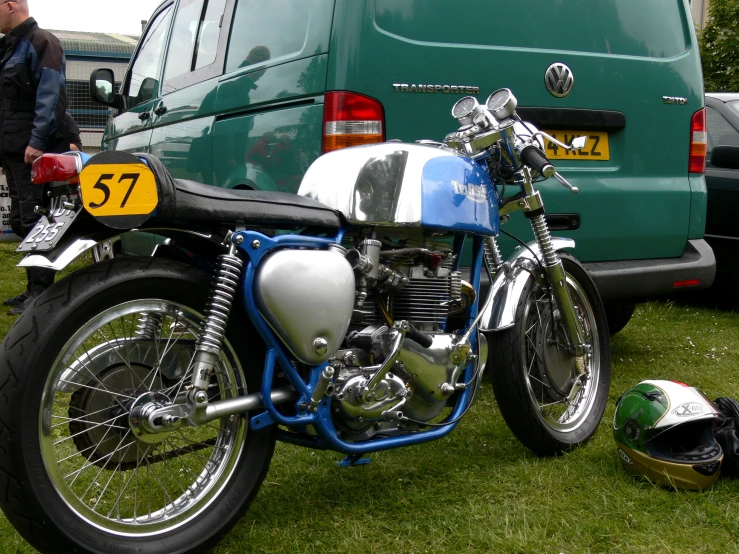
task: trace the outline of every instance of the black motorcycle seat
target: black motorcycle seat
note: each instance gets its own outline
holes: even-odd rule
[[[341,218],[338,213],[317,201],[306,197],[283,192],[223,189],[186,180],[174,179],[174,208],[167,216],[173,219],[228,222],[241,221],[248,225],[289,226],[333,228],[337,229],[341,227]]]
[[[285,228],[314,227],[337,229],[342,226],[342,217],[340,213],[313,199],[284,192],[228,189],[211,186],[188,180],[174,179],[159,159],[152,155],[142,153],[135,156],[145,159],[156,176],[159,199],[157,218],[226,223],[241,222],[248,226],[264,226]]]

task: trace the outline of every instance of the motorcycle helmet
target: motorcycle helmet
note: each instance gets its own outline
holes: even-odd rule
[[[618,399],[613,425],[613,432],[621,462],[634,474],[648,477],[651,481],[678,488],[703,490],[710,487],[718,479],[723,455],[722,449],[713,436],[713,427],[719,413],[708,399],[697,389],[676,381],[656,380],[646,380],[626,391]]]

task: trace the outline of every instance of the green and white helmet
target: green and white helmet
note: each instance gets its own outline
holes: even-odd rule
[[[678,488],[701,489],[710,488],[719,476],[723,453],[720,446],[713,437],[713,427],[719,413],[708,399],[697,389],[676,381],[656,380],[646,380],[626,391],[618,400],[613,426],[614,436],[622,463],[634,474],[647,476],[651,481]]]

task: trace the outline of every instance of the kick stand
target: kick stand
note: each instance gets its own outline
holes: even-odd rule
[[[335,463],[341,467],[351,467],[361,465],[365,465],[371,462],[371,458],[362,458],[363,454],[355,455],[350,455],[352,454],[346,456],[343,460]]]

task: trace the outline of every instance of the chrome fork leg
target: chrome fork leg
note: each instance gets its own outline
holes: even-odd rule
[[[205,312],[205,321],[197,341],[190,390],[191,399],[197,404],[207,403],[207,395],[203,392],[207,389],[210,377],[213,372],[219,357],[235,292],[238,286],[244,262],[235,254],[235,246],[231,245],[229,253],[219,256],[214,272],[209,299]]]
[[[561,260],[554,249],[548,227],[543,214],[539,214],[530,219],[535,238],[540,248],[544,258],[542,262],[562,317],[570,349],[575,356],[584,356],[584,343],[582,330],[569,293],[566,280],[566,274]]]

